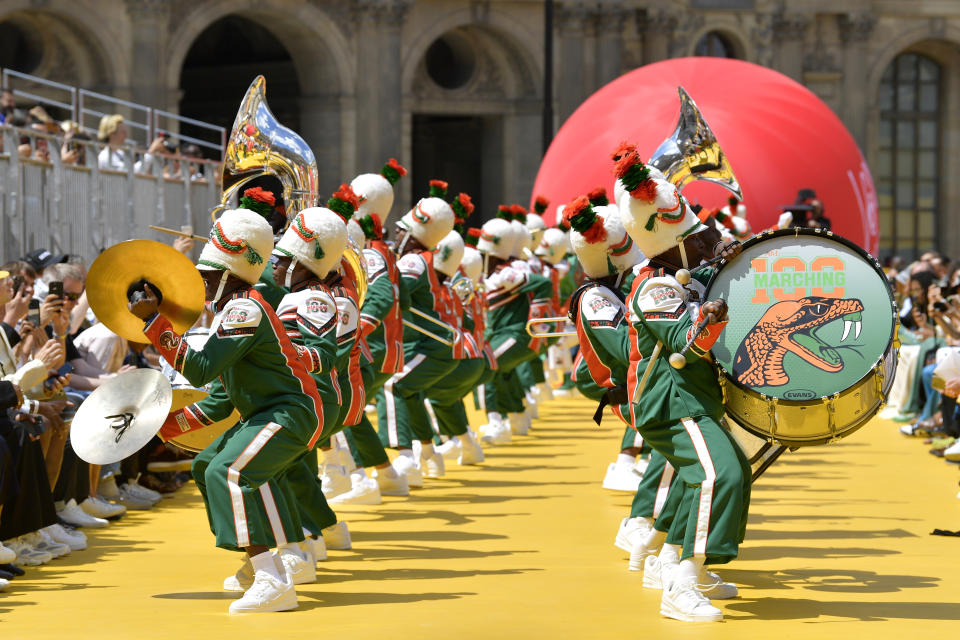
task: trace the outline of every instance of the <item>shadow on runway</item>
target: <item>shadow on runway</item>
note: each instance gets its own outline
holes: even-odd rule
[[[807,530],[781,531],[747,528],[747,540],[767,540],[790,539],[802,540],[857,539],[898,538],[919,537],[915,534],[902,529],[893,529],[865,531],[861,530],[819,530],[815,529]]]
[[[876,602],[824,601],[805,599],[775,598],[766,598],[758,600],[733,602],[725,606],[725,617],[729,620],[747,621],[752,620],[765,622],[772,620],[806,620],[829,616],[843,619],[876,622],[888,621],[892,619],[913,620],[960,620],[960,602]],[[742,612],[747,615],[735,615],[735,612]]]
[[[732,569],[721,569],[724,579],[736,584],[753,588],[775,590],[802,588],[815,591],[838,593],[893,593],[912,589],[937,587],[941,581],[939,577],[884,574],[868,571],[844,569],[794,569],[778,571],[774,573]]]
[[[886,556],[902,554],[900,550],[854,547],[833,547],[827,548],[815,547],[805,547],[800,544],[795,546],[743,546],[737,561],[758,561],[775,560],[781,558],[801,558],[822,559],[845,558],[859,558],[867,556]]]

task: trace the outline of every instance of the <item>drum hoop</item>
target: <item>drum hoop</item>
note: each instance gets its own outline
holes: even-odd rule
[[[798,227],[763,231],[742,243],[743,250],[767,240],[787,236],[801,237],[799,236],[825,237],[843,244],[863,258],[886,283],[887,278],[876,258],[852,241],[831,231]],[[887,353],[893,346],[899,326],[899,309],[888,285],[887,290],[894,318],[886,346],[878,359],[865,375],[847,388],[849,389],[859,385],[868,377],[872,375],[877,365],[883,362]],[[728,371],[717,361],[717,366],[728,383],[758,399],[763,401],[764,395],[735,381]],[[810,400],[793,400],[777,399],[781,403],[787,403],[794,406],[814,406],[820,404],[825,396]],[[717,277],[732,261],[722,260],[719,267],[715,269],[705,288],[707,297]],[[896,369],[896,361],[894,361],[894,372]]]

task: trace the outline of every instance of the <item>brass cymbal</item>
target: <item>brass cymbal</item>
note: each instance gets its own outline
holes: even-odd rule
[[[72,447],[79,457],[91,464],[109,464],[125,459],[143,447],[158,431],[169,414],[172,397],[170,384],[160,371],[149,369],[137,369],[119,375],[103,383],[81,404],[72,421],[70,435]]]
[[[204,303],[204,286],[199,271],[185,255],[165,244],[150,240],[128,240],[108,248],[93,262],[88,273],[86,287],[89,304],[98,319],[112,331],[128,340],[139,343],[148,342],[142,330],[145,323],[128,311],[127,289],[141,279],[149,280],[164,296],[158,310],[170,321],[177,332],[182,334],[196,322],[202,312]]]

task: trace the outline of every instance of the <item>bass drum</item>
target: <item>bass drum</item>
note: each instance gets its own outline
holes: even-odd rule
[[[200,452],[240,420],[240,415],[235,409],[228,418],[214,423],[204,428],[186,433],[168,441],[185,451]],[[200,401],[209,395],[209,385],[199,388],[193,386],[177,371],[161,358],[161,370],[165,377],[170,381],[173,392],[173,401],[170,411],[173,412]],[[209,337],[210,329],[202,327],[187,330],[184,338],[193,350],[202,350]]]
[[[865,424],[881,409],[892,385],[896,368],[898,315],[890,287],[877,261],[855,244],[830,232],[797,228],[762,233],[745,242],[741,254],[718,269],[707,288],[706,299],[724,298],[730,306],[730,319],[712,351],[719,368],[727,415],[752,435],[790,448],[823,444],[847,436]]]

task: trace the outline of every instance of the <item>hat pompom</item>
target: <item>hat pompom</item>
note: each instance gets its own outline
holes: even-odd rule
[[[609,204],[609,201],[605,187],[599,186],[587,193],[587,197],[591,205],[596,206],[605,206]]]
[[[239,201],[239,208],[253,211],[259,214],[265,218],[269,218],[274,209],[276,201],[274,194],[259,187],[254,187],[245,190]]]
[[[429,180],[429,197],[445,198],[447,194],[448,186],[447,182],[440,180]]]
[[[470,196],[465,193],[461,193],[456,197],[451,204],[452,209],[457,217],[461,222],[466,220],[473,212],[475,207]]]
[[[359,199],[349,184],[341,184],[339,188],[327,202],[327,208],[333,211],[342,217],[345,222],[351,218],[354,212],[359,206]]]
[[[656,199],[657,187],[656,182],[652,179],[649,167],[644,164],[637,153],[633,151],[623,155],[615,164],[615,175],[622,183],[624,188],[633,197],[644,202],[651,203]]]
[[[496,217],[510,221],[513,217],[512,207],[509,205],[504,205],[502,204],[498,206],[497,215]]]
[[[407,170],[397,162],[396,158],[390,158],[388,162],[381,168],[381,175],[389,181],[391,185],[395,185],[399,180],[407,174]]]
[[[568,204],[564,210],[564,221],[568,223],[569,227],[581,234],[588,243],[596,243],[606,240],[607,234],[603,224],[603,220],[597,215],[587,197],[579,196]]]
[[[615,163],[625,156],[636,153],[636,146],[623,140],[618,147],[614,151],[611,155],[611,158]]]
[[[481,234],[481,229],[479,228],[473,227],[466,230],[466,235],[464,239],[466,246],[476,247],[480,238]]]
[[[546,197],[542,195],[538,195],[535,199],[534,206],[534,210],[537,214],[542,215],[546,212],[550,201]]]
[[[526,219],[527,209],[523,206],[518,204],[514,204],[509,207],[512,213],[512,219],[520,222],[525,223]]]
[[[378,240],[383,238],[383,233],[382,222],[379,216],[375,213],[372,213],[359,219],[358,223],[363,231],[366,238],[370,240]]]

